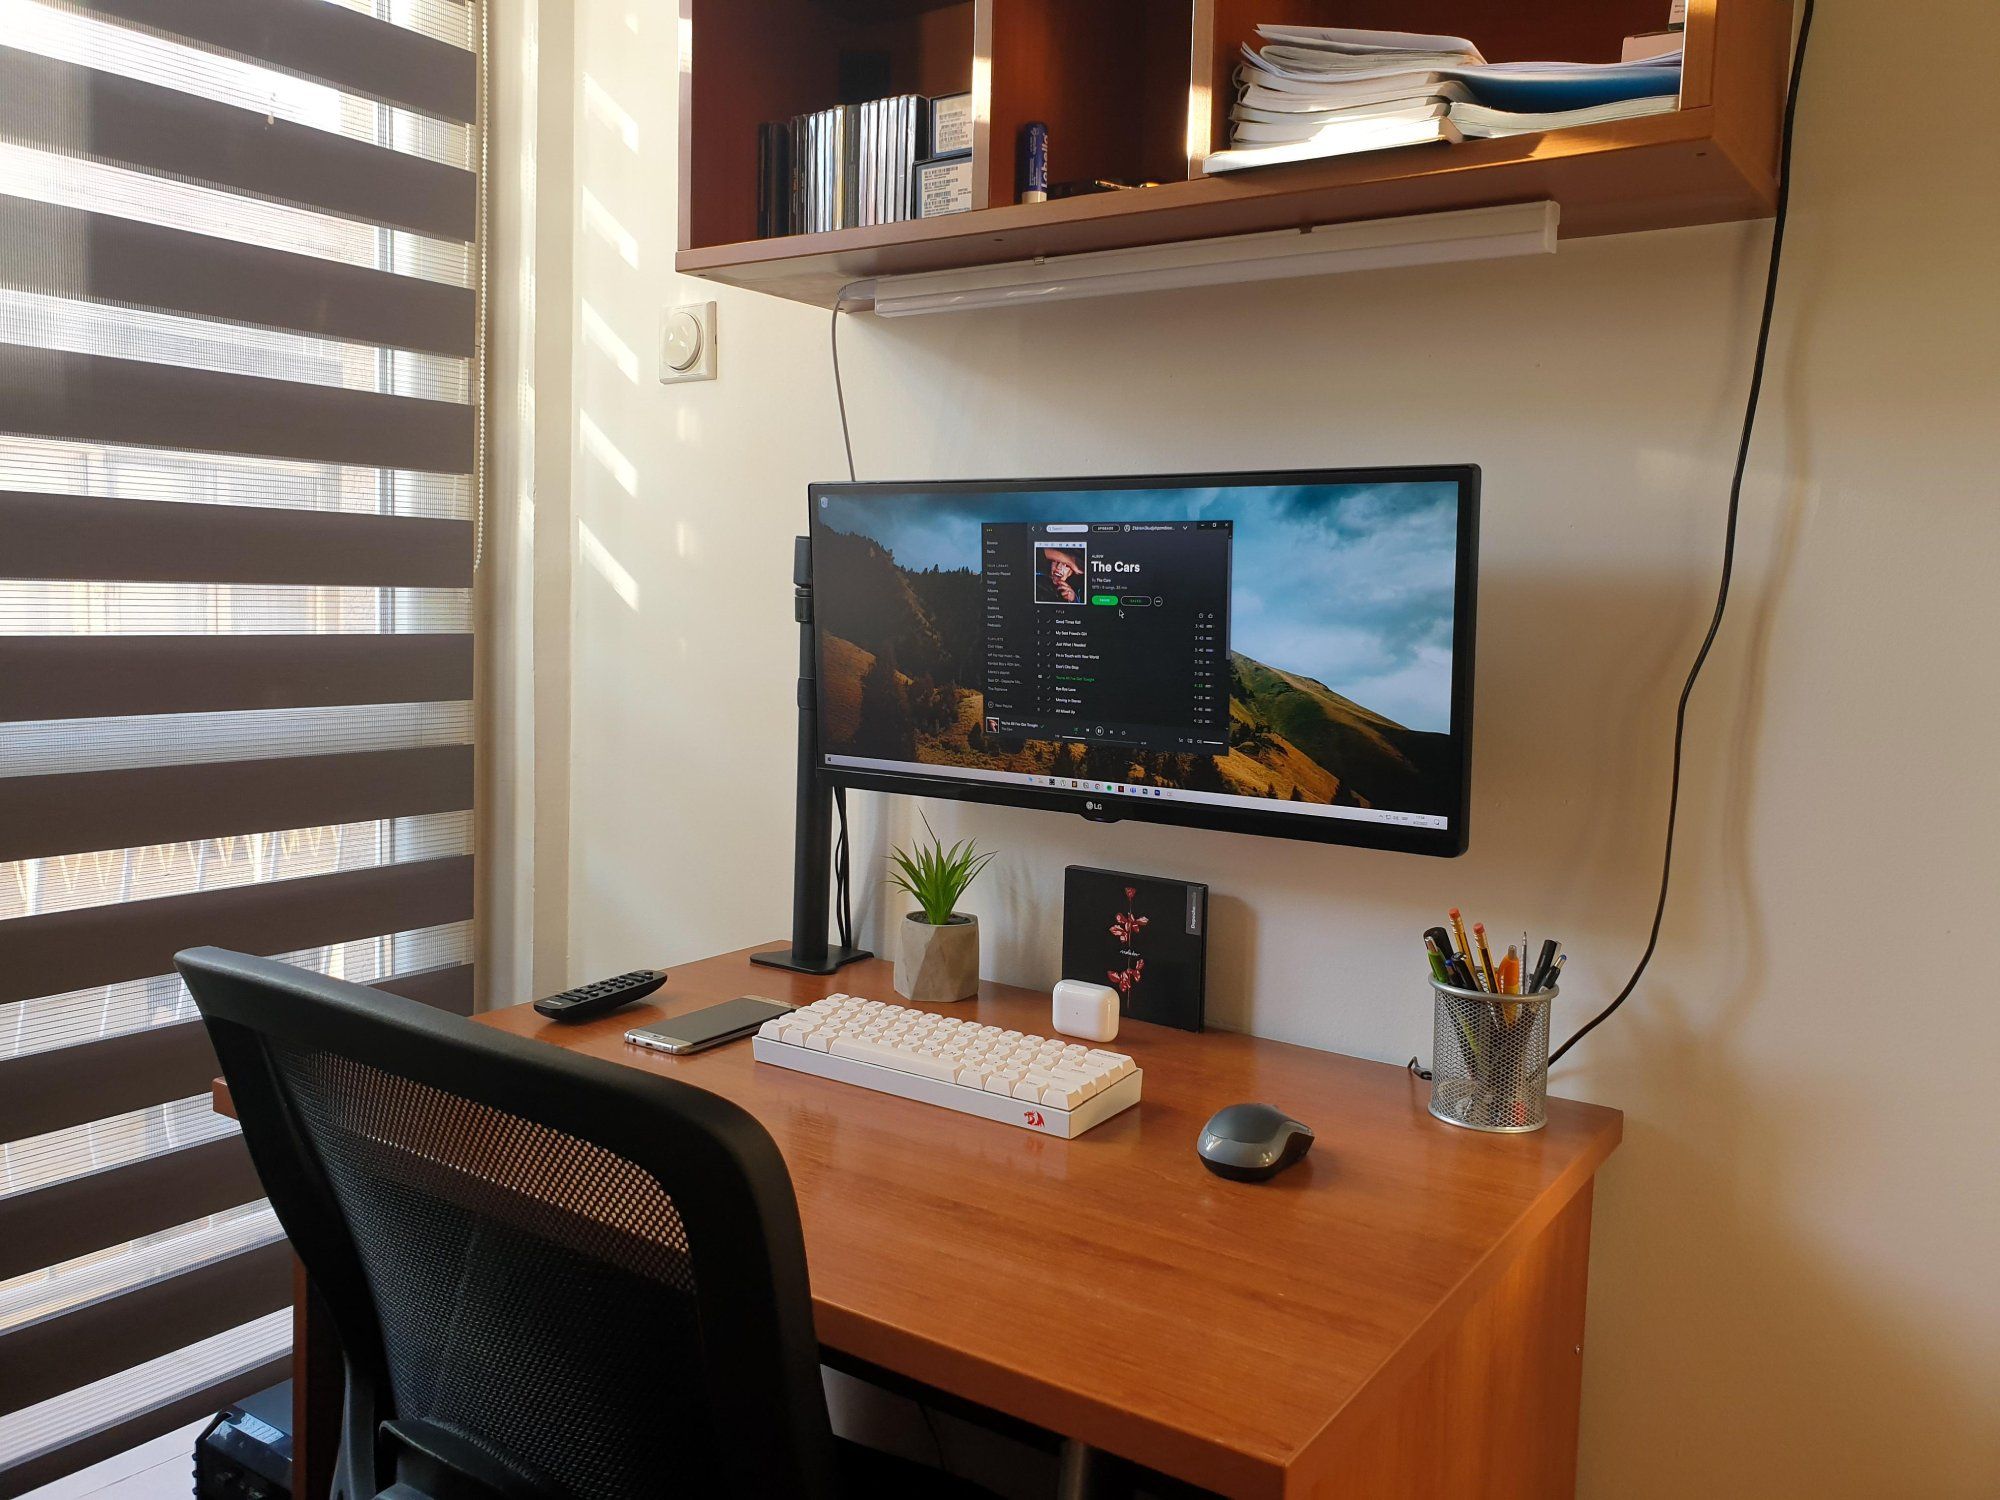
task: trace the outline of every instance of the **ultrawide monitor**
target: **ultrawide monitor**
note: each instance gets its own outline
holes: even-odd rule
[[[821,766],[835,782],[852,786],[1448,855],[1465,850],[1469,787],[1478,469],[1469,466],[1127,478],[813,485],[810,497]]]

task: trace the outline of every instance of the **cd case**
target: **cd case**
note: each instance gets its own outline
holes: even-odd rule
[[[1070,865],[1065,880],[1062,977],[1109,985],[1120,993],[1120,1016],[1198,1032],[1204,1028],[1208,890],[1207,885]]]

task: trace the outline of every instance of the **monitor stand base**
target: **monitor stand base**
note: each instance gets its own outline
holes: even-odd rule
[[[870,950],[833,945],[824,949],[824,956],[816,961],[800,959],[793,948],[783,948],[752,954],[750,961],[754,964],[806,974],[828,975],[847,965],[873,956]]]

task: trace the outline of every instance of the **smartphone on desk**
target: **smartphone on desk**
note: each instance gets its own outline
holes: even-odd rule
[[[791,1013],[795,1006],[759,997],[742,996],[625,1032],[626,1042],[677,1055],[692,1053],[751,1034],[769,1019]]]

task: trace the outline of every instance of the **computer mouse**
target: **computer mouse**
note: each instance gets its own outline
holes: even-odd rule
[[[1225,1107],[1212,1116],[1200,1133],[1196,1149],[1204,1165],[1213,1173],[1236,1180],[1257,1181],[1268,1179],[1304,1157],[1314,1141],[1313,1130],[1272,1106],[1258,1103],[1241,1103]]]

